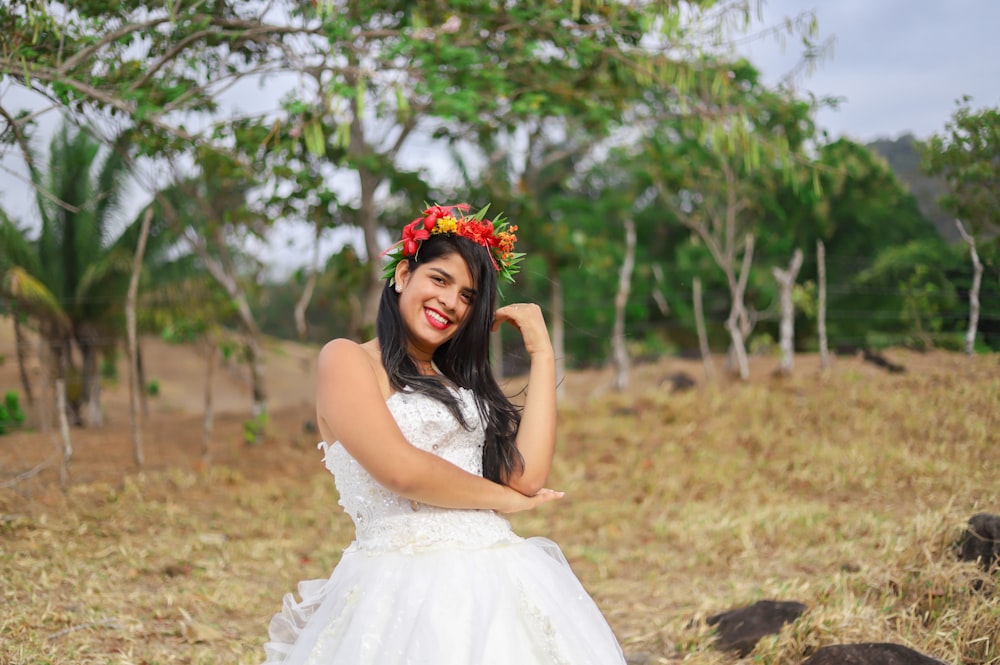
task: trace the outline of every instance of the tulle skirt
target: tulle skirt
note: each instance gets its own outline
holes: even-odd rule
[[[270,641],[265,644],[266,665],[593,665],[620,665],[625,663],[622,651],[606,620],[570,568],[555,542],[542,538],[531,538],[474,549],[453,549],[406,553],[400,552],[372,553],[349,547],[329,579],[304,581],[298,585],[299,601],[291,593],[285,596],[282,610],[270,623]]]

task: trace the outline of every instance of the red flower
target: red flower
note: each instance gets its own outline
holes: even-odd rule
[[[403,256],[411,256],[415,255],[419,247],[419,242],[429,238],[431,232],[426,228],[419,228],[423,220],[418,218],[404,227],[402,236],[403,248]]]
[[[458,210],[462,212],[466,212],[470,209],[469,205],[464,203],[447,206],[436,205],[428,208],[423,211],[425,216],[423,220],[426,231],[432,231],[440,218],[452,216],[458,218],[454,211]]]
[[[460,227],[458,235],[465,237],[482,246],[488,248],[497,245],[499,241],[493,234],[493,227],[492,222],[488,221],[478,222],[471,220],[466,220]]]

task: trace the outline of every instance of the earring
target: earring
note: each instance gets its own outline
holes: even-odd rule
[[[401,284],[397,283],[395,285],[395,290],[397,294],[401,294],[402,292],[402,288]]]

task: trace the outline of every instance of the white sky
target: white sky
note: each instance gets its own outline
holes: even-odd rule
[[[921,139],[942,130],[955,108],[955,101],[964,95],[971,95],[973,108],[1000,106],[1000,0],[768,0],[764,6],[764,24],[775,24],[784,16],[794,16],[808,9],[816,12],[821,38],[833,37],[833,51],[800,85],[818,95],[829,95],[844,98],[837,110],[824,110],[817,116],[818,123],[834,137],[843,135],[864,142],[879,138],[895,138],[909,131]],[[795,63],[795,44],[790,43],[785,53],[772,41],[755,43],[741,49],[773,83]]]
[[[799,87],[821,96],[842,97],[839,108],[820,111],[817,123],[833,137],[844,135],[862,142],[884,137],[895,138],[910,131],[920,139],[943,130],[960,96],[971,95],[973,108],[1000,105],[1000,4],[998,0],[766,0],[759,28],[811,9],[816,12],[821,40],[833,38],[832,50],[811,73],[798,80]],[[782,78],[798,60],[799,45],[792,39],[784,47],[773,40],[746,43],[738,50],[752,61],[772,84]],[[266,262],[295,267],[310,255],[311,233],[305,227],[283,229],[261,253]],[[32,218],[32,197],[26,186],[0,169],[0,205],[18,220]],[[282,92],[273,84],[263,89],[250,85],[231,90],[232,106],[244,112],[276,108]],[[404,155],[408,167],[430,169],[434,156],[413,148]],[[15,107],[14,90],[0,86],[0,99],[9,110]],[[324,241],[324,254],[333,248],[334,239]],[[5,162],[1,166],[19,170],[19,164]],[[50,128],[58,119],[51,114]]]

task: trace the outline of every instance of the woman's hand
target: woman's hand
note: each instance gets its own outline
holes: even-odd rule
[[[552,346],[541,309],[536,303],[518,303],[505,306],[498,309],[495,314],[492,330],[496,332],[504,321],[508,322],[520,332],[527,352],[531,355],[538,353],[552,353]]]
[[[532,496],[527,496],[515,490],[511,490],[511,503],[496,511],[508,514],[530,510],[545,503],[563,498],[565,492],[543,488]]]

